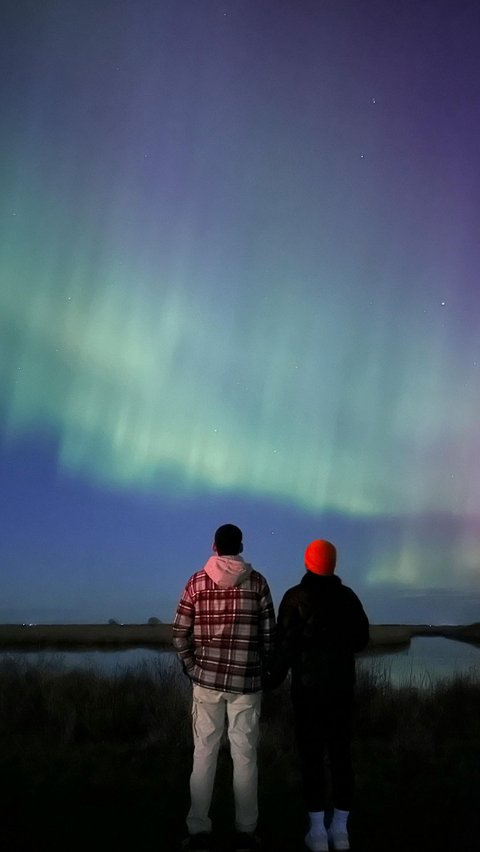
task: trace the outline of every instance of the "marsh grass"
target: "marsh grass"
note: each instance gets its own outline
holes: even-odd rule
[[[144,666],[106,676],[94,671],[70,671],[60,665],[26,665],[19,655],[3,662],[0,672],[0,760],[3,849],[81,848],[96,849],[174,850],[182,835],[188,800],[188,778],[191,766],[190,686],[178,667]],[[477,849],[479,833],[478,794],[480,787],[480,680],[472,675],[434,684],[412,682],[392,688],[387,672],[374,668],[358,672],[354,745],[356,800],[351,819],[352,849],[366,852],[424,850],[469,852]],[[264,696],[259,751],[261,827],[267,850],[301,851],[305,824],[287,684]],[[232,822],[231,765],[226,735],[221,747],[212,813],[220,838],[225,837]]]

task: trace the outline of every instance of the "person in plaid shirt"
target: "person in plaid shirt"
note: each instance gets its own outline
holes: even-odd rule
[[[275,613],[267,580],[242,558],[242,532],[236,525],[226,524],[216,530],[213,546],[214,554],[188,581],[178,605],[173,627],[173,643],[186,673],[193,683],[193,701],[192,710],[194,746],[193,767],[190,782],[191,805],[187,818],[188,839],[184,847],[190,850],[210,849],[212,825],[209,815],[219,748],[227,716],[230,749],[233,765],[233,783],[235,803],[235,849],[240,852],[257,849],[258,841],[255,833],[258,817],[257,784],[257,747],[263,676],[267,671],[273,649],[275,625]]]

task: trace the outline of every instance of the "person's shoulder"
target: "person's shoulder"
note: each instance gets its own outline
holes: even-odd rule
[[[202,568],[196,571],[192,574],[190,576],[187,582],[190,582],[197,578],[201,575],[205,573],[205,570],[203,566]]]
[[[300,583],[289,588],[284,592],[281,604],[287,604],[292,602],[296,600],[302,591],[302,587]]]
[[[195,588],[200,583],[204,582],[207,576],[204,568],[202,568],[197,571],[193,573],[187,581],[186,588]]]
[[[359,602],[360,604],[360,599],[356,592],[349,586],[345,585],[342,581],[341,586],[342,593],[345,598],[349,599],[352,601]]]
[[[266,595],[271,594],[270,588],[268,580],[265,575],[256,569],[252,567],[248,579],[249,584],[250,582],[250,588],[262,596]]]
[[[268,581],[266,577],[262,573],[256,569],[252,567],[249,577],[252,582],[257,584],[260,586],[269,586]]]

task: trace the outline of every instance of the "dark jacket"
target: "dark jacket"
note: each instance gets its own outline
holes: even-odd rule
[[[355,653],[364,649],[369,640],[369,622],[359,599],[352,589],[343,585],[339,577],[335,575],[323,576],[307,571],[300,583],[286,592],[279,607],[277,623],[277,645],[271,685],[279,685],[291,668],[293,689],[318,688],[327,694],[352,694],[355,681]]]

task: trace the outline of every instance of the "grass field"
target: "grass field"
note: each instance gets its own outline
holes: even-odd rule
[[[1,848],[7,850],[82,849],[97,850],[176,850],[184,829],[192,748],[190,725],[190,684],[177,667],[140,668],[109,677],[86,671],[53,670],[29,667],[17,654],[0,667],[0,764],[2,821]],[[356,799],[351,821],[352,850],[361,852],[413,852],[417,850],[440,850],[444,852],[473,852],[477,850],[480,827],[478,792],[480,788],[480,682],[463,678],[422,690],[409,686],[395,689],[376,667],[375,674],[362,673],[358,683],[355,739]],[[306,817],[301,799],[287,683],[274,692],[264,695],[259,760],[261,831],[266,852],[302,852]],[[220,755],[212,812],[220,851],[227,850],[227,836],[232,822],[231,765],[226,740]]]
[[[0,649],[77,649],[136,647],[155,648],[172,646],[172,625],[160,623],[156,624],[127,624],[109,623],[107,624],[54,625],[35,624],[31,625],[19,624],[8,624],[0,625]],[[405,647],[414,636],[443,636],[480,645],[480,623],[466,626],[437,625],[400,625],[390,624],[370,625],[370,641],[368,650],[372,651],[386,647]]]

